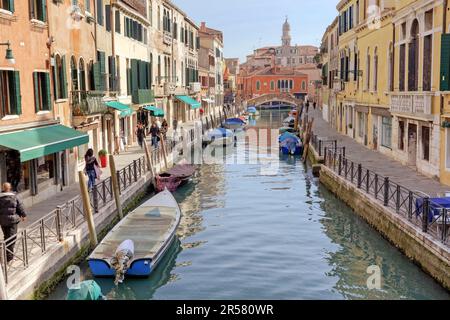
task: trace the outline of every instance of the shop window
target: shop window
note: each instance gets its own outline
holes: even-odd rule
[[[48,73],[40,72],[34,72],[33,75],[34,87],[35,109],[36,113],[42,111],[47,111],[51,110],[50,84],[50,78]]]
[[[425,126],[422,126],[422,148],[423,152],[422,157],[423,160],[428,161],[430,160],[430,128]]]
[[[46,14],[47,9],[46,6],[46,0],[30,0],[30,19],[38,20],[44,22],[46,22],[47,19]]]
[[[14,192],[22,192],[26,190],[30,189],[30,162],[20,163],[20,155],[18,151],[13,150],[5,153],[6,171],[6,177],[7,181],[11,183]]]
[[[37,159],[37,178],[36,180],[38,185],[47,181],[51,179],[54,179],[55,175],[55,165],[54,167],[55,159],[53,153],[52,155],[48,155]]]
[[[17,115],[21,114],[21,103],[20,80],[20,76],[18,71],[6,71],[0,70],[0,118],[9,115]]]
[[[392,118],[390,117],[382,117],[382,133],[381,142],[382,146],[389,148],[391,148],[392,125]]]
[[[405,122],[403,121],[399,121],[398,138],[398,149],[400,150],[404,150],[405,134]]]

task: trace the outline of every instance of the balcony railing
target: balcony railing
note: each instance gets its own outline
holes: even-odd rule
[[[155,98],[155,95],[153,90],[149,89],[138,89],[133,91],[132,96],[132,103],[135,104],[142,104],[154,102]]]
[[[103,100],[106,94],[105,92],[97,91],[71,91],[71,95],[70,99],[72,108],[72,112],[74,116],[84,116],[103,113],[107,111],[106,107]]]
[[[390,111],[393,113],[405,113],[421,115],[432,115],[432,97],[430,94],[420,93],[403,93],[399,94],[390,94]]]

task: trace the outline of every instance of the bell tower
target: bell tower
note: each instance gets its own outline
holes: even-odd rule
[[[287,16],[286,15],[286,19],[282,29],[282,46],[286,47],[291,46],[290,24],[289,24]]]

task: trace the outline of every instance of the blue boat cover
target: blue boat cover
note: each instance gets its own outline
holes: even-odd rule
[[[208,137],[210,138],[229,137],[233,136],[233,132],[230,130],[223,128],[217,128],[207,133]]]
[[[280,143],[288,139],[292,139],[296,141],[300,141],[300,138],[293,134],[289,132],[285,132],[279,136],[279,141]]]
[[[245,124],[245,121],[241,120],[243,119],[235,118],[228,118],[230,119],[226,119],[225,122],[227,124]]]
[[[252,107],[248,107],[247,110],[247,112],[254,113],[258,112],[257,111],[256,107],[250,106]]]

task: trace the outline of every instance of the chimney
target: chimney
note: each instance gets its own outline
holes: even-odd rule
[[[205,31],[206,29],[206,23],[205,22],[201,22],[201,26],[200,29],[201,31]]]

